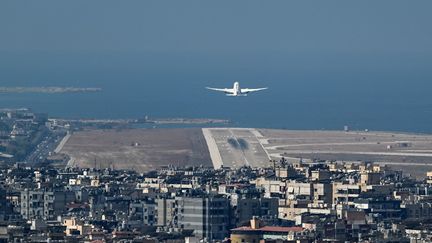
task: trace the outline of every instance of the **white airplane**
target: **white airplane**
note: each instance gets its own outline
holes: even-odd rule
[[[212,90],[218,91],[225,92],[227,96],[247,96],[248,93],[268,89],[267,87],[265,88],[258,88],[254,89],[246,88],[240,88],[240,86],[239,82],[234,82],[233,88],[216,88],[206,87],[207,89]]]

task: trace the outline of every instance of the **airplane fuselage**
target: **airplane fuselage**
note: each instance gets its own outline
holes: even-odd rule
[[[233,93],[229,92],[231,93],[226,93],[226,96],[247,96],[247,93],[243,93],[240,87],[240,86],[239,82],[234,82],[232,92]]]
[[[234,82],[233,87],[233,92],[228,94],[226,95],[228,96],[246,96],[246,94],[242,94],[241,91],[239,82]]]

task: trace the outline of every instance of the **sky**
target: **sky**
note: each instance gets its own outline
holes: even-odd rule
[[[289,1],[283,0],[261,1],[248,0],[196,1],[143,1],[137,0],[123,1],[97,0],[60,1],[56,0],[26,1],[5,0],[0,2],[0,51],[15,53],[37,51],[63,52],[183,52],[216,54],[227,53],[260,53],[279,52],[296,54],[305,52],[322,53],[357,53],[382,54],[392,53],[403,54],[430,55],[432,51],[432,27],[430,29],[432,2],[427,0],[409,1],[394,0],[336,1]]]

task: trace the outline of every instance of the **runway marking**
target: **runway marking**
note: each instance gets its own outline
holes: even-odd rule
[[[289,147],[293,147],[310,146],[333,146],[356,145],[383,145],[383,146],[391,144],[397,144],[400,142],[379,142],[381,143],[375,142],[343,142],[339,143],[320,143],[300,144],[295,144],[281,145],[277,145],[265,147],[268,149],[281,149]]]
[[[244,148],[241,148],[242,154],[246,165],[249,166],[250,166],[250,164],[246,157],[245,153],[243,149]],[[233,136],[231,137],[235,139],[238,144],[240,144],[237,138],[231,129],[228,129],[228,130],[231,134]]]
[[[260,145],[266,154],[269,160],[271,160],[271,158],[267,150],[263,145],[258,137],[256,137],[257,140]],[[261,137],[263,137],[259,131],[255,129],[252,129],[256,131],[252,133],[254,134],[260,134]]]
[[[392,152],[365,152],[345,151],[314,151],[296,150],[293,150],[289,151],[285,151],[285,153],[290,154],[345,154],[366,155],[371,155],[392,156],[403,156],[422,157],[432,157],[432,153],[412,153]]]
[[[206,128],[203,128],[202,131],[207,144],[207,145],[213,165],[215,169],[219,169],[219,168],[223,167],[223,161],[221,157],[219,149],[216,142],[211,133],[210,129]]]

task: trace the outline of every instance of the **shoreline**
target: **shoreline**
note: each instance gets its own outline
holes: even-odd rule
[[[46,87],[0,87],[0,93],[19,93],[45,93],[49,94],[62,93],[75,93],[94,92],[99,92],[103,90],[100,88],[88,88],[68,87],[64,87],[48,86]]]

